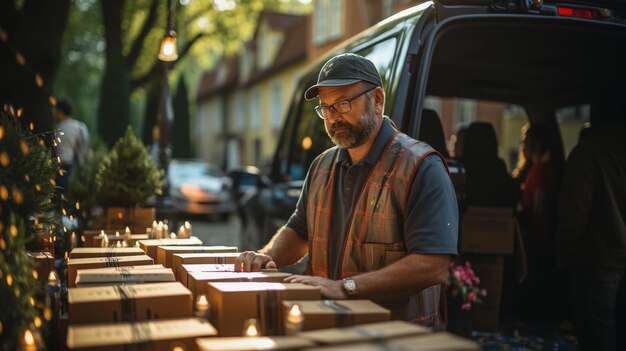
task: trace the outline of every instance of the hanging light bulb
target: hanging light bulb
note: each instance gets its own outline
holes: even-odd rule
[[[175,61],[178,57],[176,46],[176,32],[171,29],[161,42],[160,50],[158,56],[159,60],[168,62]]]

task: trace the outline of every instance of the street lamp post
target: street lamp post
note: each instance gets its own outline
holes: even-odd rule
[[[172,101],[170,93],[168,77],[171,63],[178,58],[176,47],[176,34],[172,27],[171,18],[173,10],[172,0],[167,0],[167,27],[165,36],[161,43],[158,58],[162,63],[163,70],[161,94],[157,120],[159,134],[158,145],[158,162],[159,168],[163,170],[165,179],[162,194],[158,199],[158,210],[162,216],[170,217],[173,207],[169,198],[169,184],[167,180],[168,165],[171,153],[169,136],[171,127],[174,119]]]

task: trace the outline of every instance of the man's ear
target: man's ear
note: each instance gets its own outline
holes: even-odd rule
[[[383,88],[379,86],[374,90],[373,94],[374,102],[374,106],[375,110],[378,115],[382,115],[384,111],[385,95]]]

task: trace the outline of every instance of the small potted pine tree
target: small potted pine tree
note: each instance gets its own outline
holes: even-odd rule
[[[124,136],[118,140],[100,166],[96,174],[96,197],[100,205],[107,209],[107,223],[109,229],[123,229],[128,226],[133,233],[143,233],[146,227],[150,227],[155,217],[155,208],[143,208],[151,197],[161,194],[163,183],[163,171],[159,170],[149,155],[147,149],[129,126]]]

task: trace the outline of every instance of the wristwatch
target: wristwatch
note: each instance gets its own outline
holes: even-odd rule
[[[344,279],[343,280],[342,286],[343,290],[347,293],[349,299],[356,299],[358,291],[356,282],[351,278],[349,277]]]

